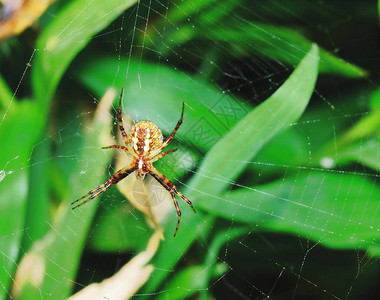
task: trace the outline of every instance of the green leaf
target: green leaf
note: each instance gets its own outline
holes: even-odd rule
[[[5,176],[5,177],[0,183],[0,209],[1,213],[0,224],[0,252],[1,254],[0,263],[4,270],[0,274],[0,281],[2,285],[0,289],[0,299],[6,299],[6,298],[12,278],[11,274],[13,274],[16,269],[17,265],[16,261],[20,252],[19,246],[23,235],[24,223],[25,205],[28,187],[28,170],[19,170],[13,174]],[[0,173],[0,176],[4,176],[4,173]]]
[[[261,148],[265,144],[281,131],[285,129],[300,118],[309,101],[314,90],[318,72],[318,49],[315,44],[311,50],[296,69],[282,86],[268,99],[257,107],[247,115],[212,148],[206,155],[196,175],[192,178],[190,186],[205,193],[213,195],[219,195],[229,184],[230,180],[234,180],[244,169],[248,161],[250,161]]]
[[[370,103],[371,111],[367,113],[348,129],[345,130],[342,134],[338,134],[334,140],[330,140],[315,156],[320,160],[327,157],[333,160],[333,164],[345,164],[353,160],[368,166],[376,170],[379,170],[379,157],[378,152],[380,132],[380,111],[379,107],[380,99],[380,94],[379,90],[375,90],[370,96]]]
[[[2,144],[0,160],[0,241],[1,264],[4,269],[0,274],[0,281],[4,290],[0,292],[0,300],[5,296],[12,277],[8,274],[13,274],[17,266],[16,261],[19,254],[21,240],[24,233],[24,221],[28,188],[29,164],[30,151],[36,139],[40,135],[41,127],[41,121],[39,117],[39,112],[30,101],[24,101],[20,103],[14,102],[4,117],[0,129],[0,141],[7,141]]]
[[[371,94],[370,99],[370,103],[371,111],[375,112],[380,110],[380,89],[377,89]]]
[[[29,189],[26,208],[25,221],[25,227],[27,230],[24,235],[22,245],[23,251],[28,251],[33,242],[43,237],[44,234],[48,231],[49,211],[49,173],[47,168],[50,157],[50,152],[49,150],[50,146],[49,139],[46,139],[33,148],[33,152],[29,163],[31,164],[29,176]]]
[[[221,0],[185,0],[180,3],[179,3],[169,10],[167,17],[167,19],[174,23],[176,23],[187,18],[191,15],[203,10],[203,9],[207,8],[207,9],[211,7],[211,8],[215,7],[215,2],[219,2]]]
[[[182,192],[191,200],[198,199],[194,204],[195,208],[206,207],[206,203],[212,199],[219,200],[219,194],[229,182],[228,178],[233,179],[237,176],[262,146],[277,134],[299,118],[307,104],[313,92],[318,72],[318,48],[314,46],[284,84],[267,100],[257,107],[237,124],[208,152],[197,172],[190,181],[189,188]],[[171,270],[182,255],[184,255],[192,243],[200,236],[204,236],[208,232],[203,228],[212,229],[213,219],[204,219],[203,213],[192,214],[190,209],[182,217],[182,226],[175,239],[170,237],[163,243],[153,260],[153,263],[157,269],[145,288],[145,293],[154,292],[169,273],[158,270]],[[237,161],[230,157],[231,150],[234,157],[238,157]]]
[[[338,164],[342,165],[343,164],[354,161],[369,167],[377,171],[380,171],[380,139],[372,138],[353,145],[350,147],[348,147],[341,152],[339,152],[336,158]]]
[[[337,144],[333,147],[339,150],[344,149],[344,147],[358,141],[366,138],[369,136],[380,133],[379,129],[380,127],[380,110],[378,110],[370,113],[362,118],[341,136],[337,137],[337,140],[333,143]]]
[[[100,148],[104,143],[103,138],[108,135],[111,129],[111,119],[107,109],[105,112],[101,102],[99,108],[103,109],[102,113],[97,112],[93,121],[85,127],[89,130],[84,135],[84,143],[83,150],[79,155],[79,164],[77,174],[72,180],[72,189],[67,194],[57,211],[54,222],[50,225],[51,228],[44,238],[33,245],[32,249],[25,255],[17,271],[25,273],[29,271],[27,264],[23,262],[28,260],[28,257],[35,257],[35,260],[41,261],[43,268],[35,270],[42,273],[42,282],[33,286],[42,294],[47,294],[57,299],[66,299],[72,290],[81,255],[90,225],[94,215],[98,202],[102,195],[96,198],[85,205],[73,211],[70,205],[72,201],[87,193],[91,189],[104,182],[103,176],[106,169],[110,162],[111,157],[105,156],[103,152]],[[19,287],[22,293],[23,286]]]
[[[171,274],[167,270],[173,269],[174,265],[179,261],[180,257],[186,253],[196,238],[200,236],[206,238],[211,229],[214,222],[214,217],[205,215],[201,212],[193,213],[192,210],[187,207],[182,205],[181,208],[182,213],[181,224],[176,237],[172,237],[172,233],[178,216],[174,213],[168,218],[166,226],[170,234],[161,245],[158,251],[152,261],[152,263],[155,267],[154,274],[146,284],[143,290],[148,293],[156,291],[165,278]],[[184,194],[187,195],[185,190]]]
[[[160,300],[169,299],[185,299],[195,294],[203,289],[204,283],[206,279],[205,276],[206,275],[205,270],[211,269],[211,273],[212,278],[219,277],[227,271],[227,267],[224,263],[219,263],[214,265],[211,267],[207,265],[193,266],[187,268],[181,271],[170,281],[165,285],[164,289],[165,293],[160,294],[156,299]]]
[[[238,7],[242,3],[238,0],[227,0],[223,1],[219,1],[210,7],[208,11],[204,11],[203,13],[199,15],[199,22],[204,26],[213,26],[214,24],[218,24],[218,22],[222,22],[225,18],[229,16],[232,11],[234,11],[234,8]]]
[[[217,263],[220,250],[223,245],[230,242],[234,239],[244,234],[246,234],[252,229],[246,228],[238,228],[230,229],[230,228],[226,230],[219,233],[215,236],[208,249],[204,265],[208,267],[204,271],[204,279],[201,286],[202,290],[201,291],[201,295],[200,299],[204,299],[205,300],[209,298],[209,293],[207,292],[207,288],[210,284],[210,280],[212,276],[212,271],[214,271],[213,265]]]
[[[3,265],[7,272],[1,272],[0,278],[3,288],[7,289],[16,265],[14,262],[18,255],[18,251],[13,250],[19,248],[23,231],[26,195],[28,184],[28,168],[31,151],[38,137],[42,136],[45,121],[49,107],[49,103],[57,85],[63,73],[73,58],[88,42],[92,35],[104,28],[126,8],[137,1],[103,1],[97,0],[87,1],[77,0],[70,3],[62,13],[58,14],[39,38],[37,44],[37,50],[32,69],[32,85],[37,102],[24,101],[18,105],[14,103],[6,113],[1,121],[0,134],[0,140],[8,142],[3,147],[0,162],[0,166],[6,170],[0,170],[1,183],[0,188],[0,195],[2,216],[0,226],[0,234],[4,237],[0,242],[0,250],[3,254]],[[11,94],[1,80],[2,106],[9,106]],[[11,175],[8,170],[14,171]],[[103,11],[108,11],[107,15]]]
[[[201,7],[190,6],[185,2],[170,10],[166,18],[148,29],[150,39],[146,42],[151,46],[157,48],[159,52],[165,55],[171,54],[176,46],[180,50],[179,46],[193,40],[193,44],[208,45],[212,43],[222,44],[223,51],[230,57],[250,57],[254,55],[272,60],[277,60],[292,66],[297,65],[314,43],[299,32],[303,29],[294,29],[283,26],[248,21],[242,18],[238,19],[231,11],[241,3],[229,0],[214,4],[210,7],[206,0]],[[320,57],[320,72],[335,74],[348,77],[363,77],[367,75],[367,71],[336,56],[320,47],[319,53]],[[187,22],[190,18],[195,20],[191,23]],[[173,26],[167,26],[168,19]]]
[[[233,96],[228,94],[201,80],[188,74],[171,69],[165,66],[136,61],[125,59],[120,60],[116,57],[107,57],[87,61],[75,72],[81,81],[98,95],[102,94],[104,89],[110,86],[125,87],[124,102],[124,113],[128,115],[133,119],[148,120],[156,123],[163,132],[170,134],[180,116],[182,102],[186,103],[183,123],[176,135],[176,139],[180,139],[180,144],[187,144],[192,151],[201,155],[213,145],[250,110],[250,106]],[[127,80],[125,74],[129,74]]]
[[[48,104],[54,93],[60,79],[70,63],[79,51],[83,49],[95,34],[105,28],[126,9],[136,3],[138,0],[111,0],[107,1],[99,0],[77,0],[71,2],[56,16],[39,37],[37,44],[37,51],[32,70],[32,80],[35,97],[42,108],[48,109]]]
[[[255,157],[255,161],[250,165],[248,167],[250,171],[260,175],[261,176],[271,176],[283,171],[285,166],[296,165],[309,160],[308,153],[309,149],[307,147],[307,139],[300,134],[294,127],[290,127],[283,132],[279,133],[276,137],[263,146]]]
[[[168,28],[167,24],[169,19],[170,24],[179,24],[182,22],[188,23],[191,17],[200,22],[204,26],[211,26],[219,21],[224,17],[228,16],[235,7],[242,3],[238,0],[226,0],[222,1],[218,0],[184,0],[170,8],[165,18],[160,18],[158,22],[153,26],[156,28]],[[181,32],[177,37],[184,41],[188,41],[188,39],[182,39],[186,36],[185,31],[191,32],[191,36],[194,36],[195,31],[189,26],[182,25],[180,26],[175,26],[175,30],[171,31],[170,37],[178,43],[179,40],[176,39],[176,32]],[[153,38],[158,38],[157,32],[152,27],[147,29],[150,39],[148,42]],[[160,36],[165,35],[166,31],[162,31]],[[167,52],[169,50],[167,49],[163,51]]]
[[[8,108],[12,101],[13,97],[12,93],[4,80],[2,76],[0,76],[0,111],[4,111]]]
[[[380,215],[378,208],[378,200],[380,196],[380,189],[374,180],[362,175],[338,174],[313,171],[308,172],[304,171],[295,176],[291,176],[269,184],[255,187],[235,190],[218,199],[210,199],[201,206],[210,213],[230,219],[232,210],[234,214],[234,221],[252,224],[259,224],[259,228],[276,232],[284,232],[310,239],[330,247],[346,249],[363,249],[375,245],[380,236],[378,230],[378,222]]]
[[[107,210],[103,209],[102,212],[96,220],[96,224],[89,237],[88,246],[98,252],[112,252],[117,253],[134,250],[141,250],[141,245],[145,245],[151,235],[151,231],[147,225],[144,217],[141,213],[135,212],[131,213],[132,209],[132,205],[125,205],[125,203],[115,204],[111,206],[107,205]]]
[[[197,30],[197,33],[208,39],[225,43],[238,55],[242,55],[246,56],[254,53],[266,58],[278,60],[295,66],[301,59],[311,46],[312,42],[295,30],[261,23],[234,22],[227,25],[215,27],[211,27],[206,30]],[[319,68],[321,72],[333,73],[350,77],[362,77],[367,75],[367,72],[358,66],[351,64],[323,49],[319,49],[319,54],[321,59]]]

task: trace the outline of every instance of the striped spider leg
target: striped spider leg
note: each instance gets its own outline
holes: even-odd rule
[[[175,196],[177,195],[190,205],[194,212],[196,212],[190,200],[183,195],[170,180],[154,168],[152,164],[166,155],[178,149],[173,149],[163,152],[162,151],[173,139],[183,120],[184,108],[183,102],[181,116],[170,136],[164,142],[161,130],[154,123],[147,121],[140,122],[134,125],[128,134],[125,131],[123,124],[121,108],[121,104],[123,93],[123,88],[119,97],[118,120],[119,126],[125,146],[115,145],[104,147],[102,149],[109,149],[114,148],[123,150],[131,157],[132,161],[130,165],[118,171],[113,175],[103,184],[93,189],[87,194],[71,203],[72,205],[78,203],[71,209],[74,209],[84,204],[98,196],[109,188],[123,179],[133,172],[135,172],[137,179],[143,179],[147,173],[151,175],[171,194],[177,213],[178,219],[174,236],[176,235],[179,227],[181,216],[181,211]]]
[[[181,198],[188,204],[189,204],[195,214],[196,212],[190,200],[181,193],[172,182],[161,173],[152,166],[151,165],[148,171],[148,172],[170,193],[174,203],[177,213],[178,218],[174,236],[176,236],[179,227],[181,216],[181,211],[178,203],[176,199],[175,195],[177,195]]]
[[[135,171],[135,167],[133,166],[129,166],[118,171],[113,175],[103,184],[91,190],[85,195],[72,202],[71,205],[77,203],[79,204],[72,207],[72,209],[75,209],[81,206],[91,200],[95,198],[105,191],[113,185],[117,183],[121,180],[128,176],[130,174]],[[84,199],[86,199],[83,201],[79,203],[80,200]]]
[[[174,129],[168,138],[162,144],[155,152],[159,154],[153,154],[153,157],[151,161],[151,164],[147,165],[147,172],[151,175],[170,193],[174,203],[176,210],[178,218],[174,236],[176,236],[179,227],[181,216],[181,211],[177,200],[175,196],[177,195],[181,198],[188,204],[189,204],[195,214],[196,212],[191,201],[180,192],[178,190],[174,184],[166,177],[156,169],[153,167],[152,163],[156,161],[161,158],[167,154],[179,150],[177,149],[173,149],[163,152],[161,152],[173,139],[183,120],[184,108],[184,104],[183,102],[181,116]]]
[[[103,184],[91,190],[85,195],[72,202],[71,205],[79,203],[71,208],[75,209],[95,198],[99,195],[118,182],[123,179],[136,170],[135,166],[132,163],[128,168],[124,168],[118,171],[113,175]],[[114,148],[123,150],[127,153],[129,153],[127,141],[127,135],[124,128],[123,123],[121,109],[121,102],[124,90],[122,89],[119,100],[118,115],[119,126],[124,142],[127,147],[119,145],[114,145],[110,146],[102,147],[102,149],[109,149]],[[84,201],[80,202],[81,199],[85,199]]]

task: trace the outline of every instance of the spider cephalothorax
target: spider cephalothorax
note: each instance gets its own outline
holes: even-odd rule
[[[190,205],[194,212],[196,212],[190,200],[180,193],[174,184],[166,177],[153,167],[153,163],[167,154],[178,150],[174,149],[163,152],[162,151],[171,141],[183,121],[184,105],[183,103],[181,117],[171,135],[164,141],[161,130],[154,123],[147,121],[143,121],[135,124],[127,135],[124,129],[121,110],[121,103],[123,92],[123,88],[120,95],[118,112],[119,126],[125,145],[126,146],[115,145],[103,147],[103,149],[115,148],[124,150],[131,157],[132,161],[130,165],[118,171],[103,184],[95,188],[82,197],[71,203],[74,204],[83,199],[88,198],[72,208],[74,209],[95,198],[110,187],[126,177],[136,170],[136,177],[140,179],[144,178],[146,174],[152,175],[171,195],[177,212],[178,218],[176,229],[174,235],[176,235],[179,225],[181,216],[181,212],[177,201],[175,195],[177,195]]]

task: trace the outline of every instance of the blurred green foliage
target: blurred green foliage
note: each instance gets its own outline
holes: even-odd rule
[[[123,108],[134,121],[146,119],[156,123],[167,137],[179,116],[182,102],[186,103],[184,122],[176,136],[175,146],[179,151],[157,163],[157,168],[178,185],[183,193],[194,202],[197,214],[181,202],[182,221],[177,237],[172,237],[176,216],[173,211],[165,224],[165,238],[152,262],[156,270],[141,291],[149,295],[160,292],[159,298],[180,299],[199,294],[202,299],[232,295],[224,285],[214,285],[215,280],[227,275],[235,261],[245,261],[244,277],[254,278],[262,259],[242,256],[239,244],[249,245],[258,235],[279,253],[291,253],[285,263],[274,253],[268,264],[281,266],[292,275],[302,273],[302,268],[294,271],[294,265],[305,259],[291,260],[300,248],[287,249],[285,245],[295,237],[309,244],[379,256],[380,220],[378,174],[380,167],[380,114],[379,63],[378,18],[376,4],[369,1],[355,2],[355,9],[345,1],[335,0],[324,4],[305,1],[298,5],[291,1],[249,1],[183,0],[167,6],[158,1],[129,1],[71,0],[54,3],[37,24],[19,36],[3,41],[0,47],[0,140],[2,146],[0,160],[0,299],[10,298],[13,280],[23,258],[34,255],[43,263],[42,280],[19,286],[21,299],[35,299],[36,295],[65,299],[83,284],[112,275],[115,266],[97,266],[97,261],[87,261],[85,257],[98,254],[117,258],[143,250],[152,233],[143,216],[124,201],[115,188],[75,212],[70,211],[70,202],[100,183],[113,172],[111,157],[100,150],[102,136],[111,131],[111,121],[92,117],[94,106],[80,99],[99,99],[108,87],[125,88]],[[308,290],[323,290],[326,285],[340,286],[346,277],[333,276],[320,279],[317,262],[305,277],[311,282],[318,282],[318,289],[311,284]],[[358,278],[356,291],[331,289],[330,294],[336,297],[366,295],[374,280],[368,274],[365,285]],[[269,292],[285,299],[298,285],[293,282],[283,290]],[[279,273],[265,268],[264,274],[274,282]],[[256,279],[257,294],[261,297],[266,285]],[[218,258],[227,243],[230,256]],[[343,275],[357,260],[340,268]],[[28,61],[29,54],[31,66],[25,66],[25,76],[19,73]],[[270,239],[275,234],[281,235],[286,241]],[[244,284],[235,279],[236,286],[243,289]],[[93,271],[85,272],[90,264]]]

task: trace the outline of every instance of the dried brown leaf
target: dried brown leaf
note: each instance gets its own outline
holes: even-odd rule
[[[21,2],[13,0],[5,0],[3,6],[3,10],[5,14],[0,21],[0,41],[10,36],[17,35],[24,31],[28,27],[34,23],[45,11],[48,7],[55,0],[25,0]]]
[[[113,276],[104,280],[100,283],[95,283],[88,286],[69,298],[69,300],[105,299],[120,300],[128,299],[135,294],[138,290],[149,278],[154,269],[152,265],[147,265],[156,252],[158,248],[160,240],[160,233],[155,233],[149,240],[147,248],[132,259],[125,265]]]

